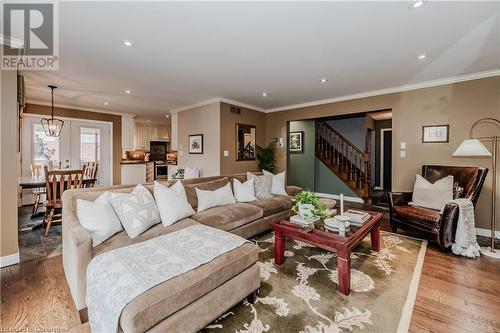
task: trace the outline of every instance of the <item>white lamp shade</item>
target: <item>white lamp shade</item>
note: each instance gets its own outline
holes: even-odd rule
[[[491,152],[477,139],[465,139],[461,144],[455,151],[452,156],[492,156]]]

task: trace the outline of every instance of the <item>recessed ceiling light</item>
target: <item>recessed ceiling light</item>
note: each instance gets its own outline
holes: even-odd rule
[[[324,84],[325,83],[329,80],[325,78],[321,78],[320,81],[320,83]]]
[[[127,94],[131,94],[131,90],[127,90],[129,89],[125,90],[126,95]]]
[[[268,95],[268,93],[266,92],[262,92],[262,96],[265,97],[269,96]]]
[[[125,46],[129,47],[133,46],[132,42],[127,40],[124,40],[123,43]]]
[[[424,5],[424,1],[422,0],[414,0],[411,5],[411,8],[415,9],[423,6]]]
[[[104,105],[109,105],[109,103],[108,102],[104,102]]]
[[[427,58],[427,55],[425,54],[421,54],[417,56],[418,61],[419,60],[423,60]]]

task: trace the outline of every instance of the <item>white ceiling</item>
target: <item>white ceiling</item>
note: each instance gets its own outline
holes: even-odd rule
[[[221,2],[217,3],[155,2],[60,2],[60,71],[26,72],[27,98],[34,101],[50,102],[48,84],[57,84],[56,104],[144,115],[164,115],[170,110],[216,97],[221,97],[268,109],[307,102],[492,70],[500,69],[500,2],[427,2],[419,9],[409,9],[410,1],[397,2]],[[416,56],[423,53],[429,55],[425,61],[417,61]],[[127,49],[122,40],[130,40],[135,45]],[[319,84],[322,77],[328,78],[327,84]],[[126,89],[133,90],[130,95],[124,94]],[[262,97],[263,90],[268,92],[268,97]]]

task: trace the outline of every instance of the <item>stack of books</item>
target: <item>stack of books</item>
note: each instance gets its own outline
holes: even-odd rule
[[[306,220],[302,217],[298,215],[294,215],[290,217],[290,222],[295,223],[301,225],[308,225],[316,222],[320,220],[320,218],[318,217],[314,217],[314,218],[310,220]]]
[[[344,216],[347,216],[351,225],[358,226],[362,226],[365,222],[369,220],[371,216],[370,214],[362,211],[351,210],[347,210],[344,214]]]

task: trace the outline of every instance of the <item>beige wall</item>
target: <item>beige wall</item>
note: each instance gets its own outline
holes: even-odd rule
[[[248,171],[258,171],[258,165],[256,161],[236,161],[236,123],[256,126],[256,145],[263,146],[267,145],[265,138],[265,128],[266,114],[261,112],[240,107],[241,109],[241,114],[235,114],[230,112],[231,105],[226,103],[221,103],[220,112],[220,119],[221,123],[220,127],[221,131],[220,150],[220,158],[221,174],[227,174],[240,173]],[[223,156],[224,149],[229,151],[229,156]]]
[[[117,115],[72,109],[55,107],[54,112],[55,116],[80,119],[93,120],[112,122],[113,132],[113,183],[117,185],[121,184],[121,165],[120,167],[121,157],[122,135],[121,116]],[[24,110],[24,113],[47,115],[51,115],[51,107],[42,105],[32,104],[27,104]]]
[[[480,197],[476,213],[476,226],[488,229],[490,224],[492,180],[491,173],[491,160],[480,158],[455,158],[451,155],[463,139],[467,138],[470,126],[477,120],[484,117],[500,118],[500,76],[487,78],[398,93],[389,94],[285,111],[266,114],[266,142],[275,137],[286,139],[286,122],[292,120],[310,119],[320,117],[389,109],[393,110],[393,190],[400,191],[412,190],[415,174],[419,172],[421,164],[434,164],[484,166],[490,168],[490,172]],[[421,144],[422,125],[450,124],[450,142],[441,144]],[[280,168],[284,170],[286,166],[286,149],[281,147],[278,151],[278,163]],[[474,134],[483,135],[492,134],[499,129],[483,126]],[[399,157],[399,142],[407,142],[407,158]],[[500,207],[500,193],[497,193],[497,207]],[[497,212],[497,226],[500,226],[500,212]]]
[[[0,237],[0,257],[4,257],[12,255],[18,254],[18,221],[17,212],[18,164],[17,139],[17,75],[16,71],[0,71],[0,77],[1,106],[0,113],[0,228],[1,232]]]
[[[184,168],[188,166],[201,169],[201,177],[220,175],[221,166],[220,165],[220,141],[221,137],[220,128],[220,102],[210,104],[179,112],[177,115],[178,168]],[[194,134],[203,134],[203,154],[189,154],[188,143],[188,136]]]

